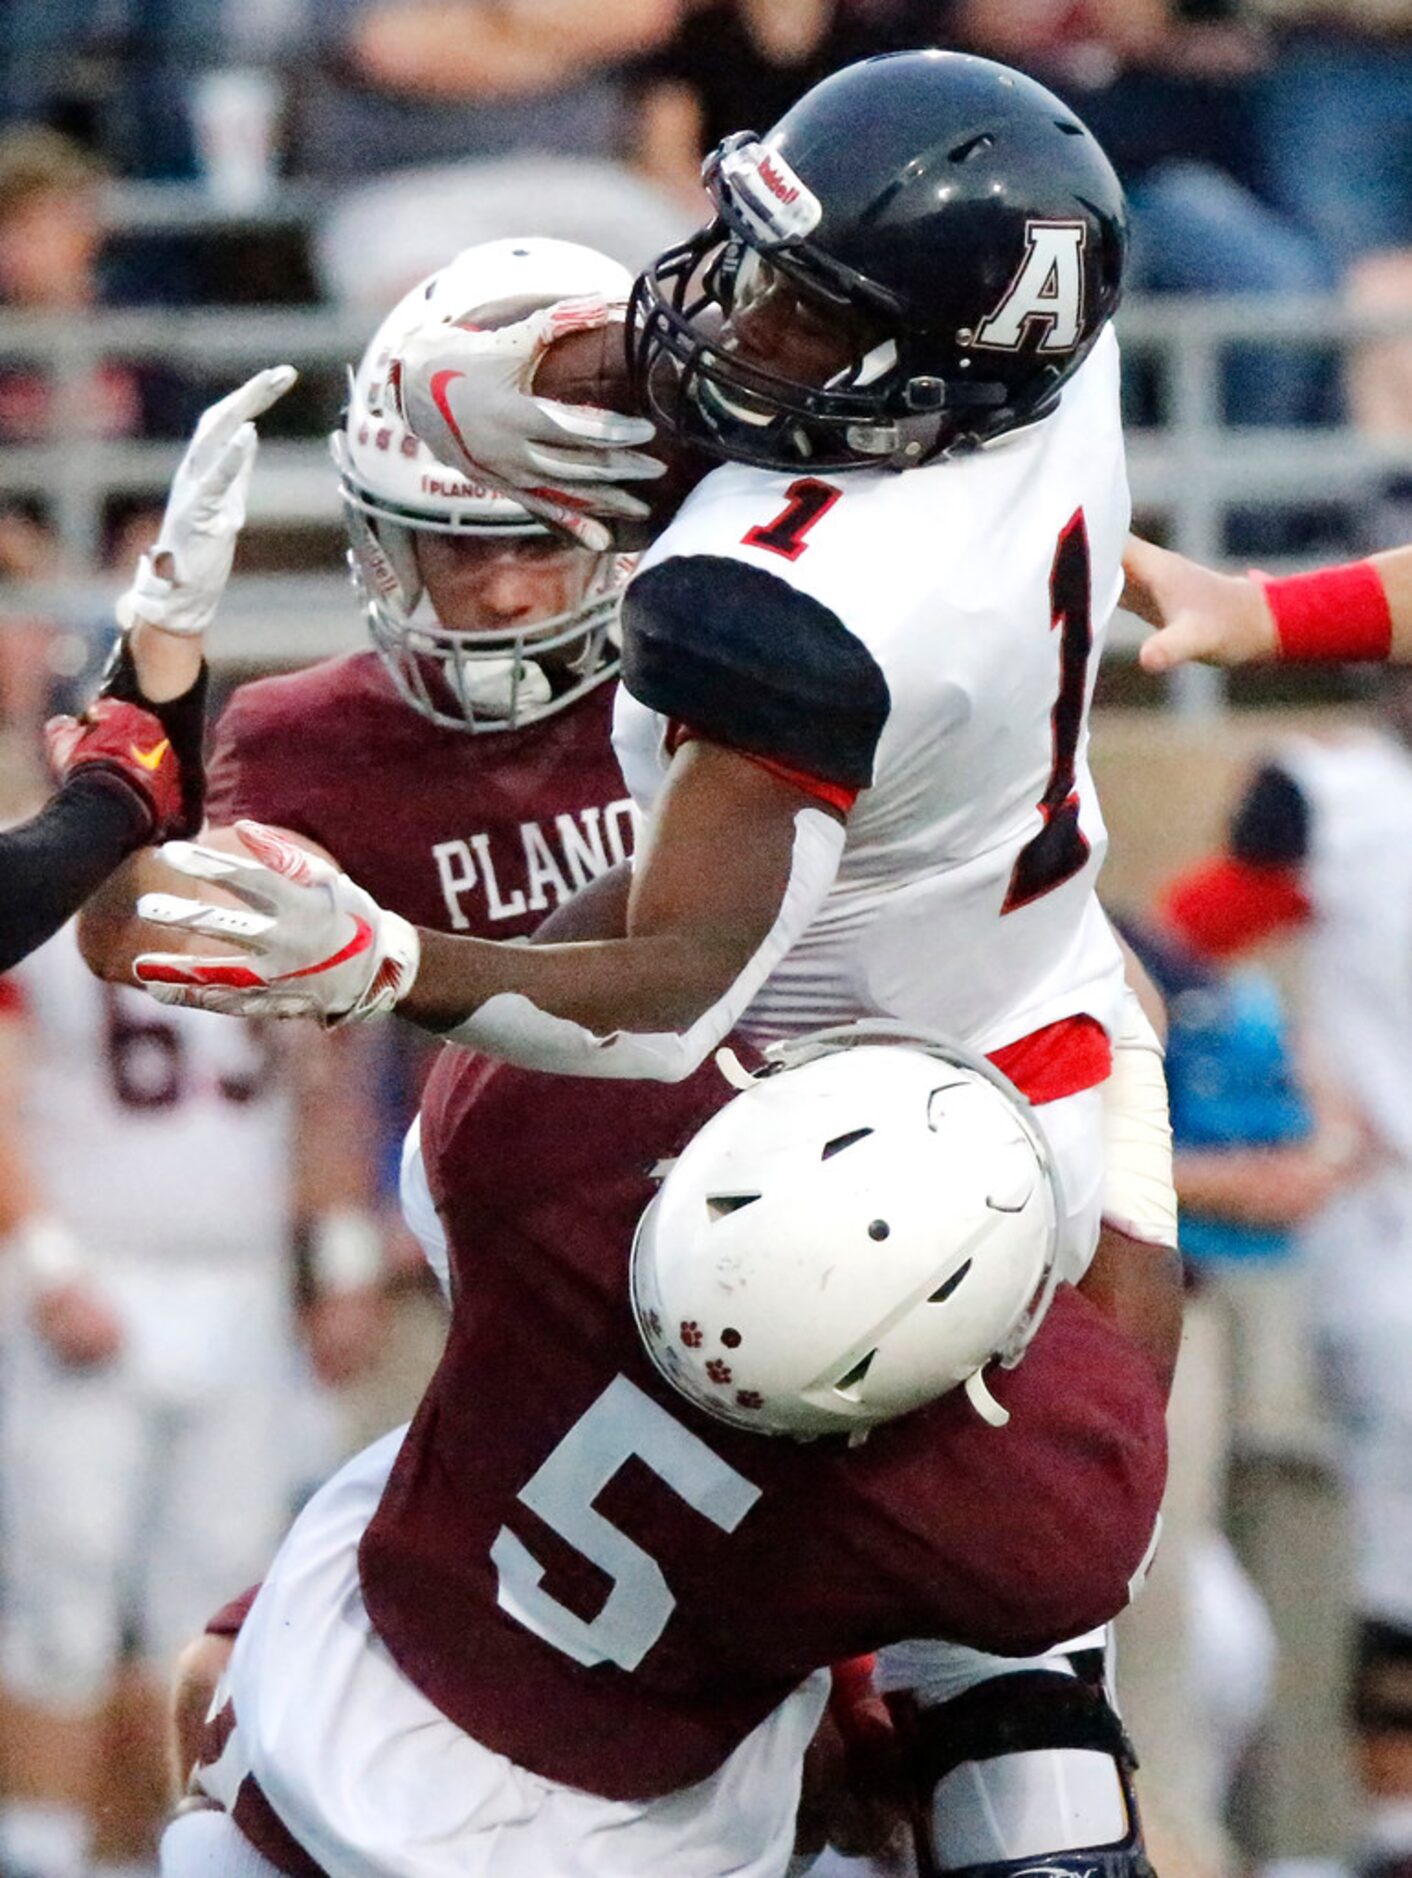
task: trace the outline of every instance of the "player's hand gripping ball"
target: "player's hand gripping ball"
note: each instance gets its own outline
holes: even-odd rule
[[[640,447],[653,441],[654,427],[643,417],[626,414],[627,378],[621,307],[594,297],[562,300],[499,324],[477,324],[474,312],[459,322],[438,321],[419,328],[404,340],[389,377],[389,391],[403,419],[441,461],[506,492],[533,514],[597,552],[614,545],[605,518],[641,520],[649,505],[622,485],[659,478],[664,466]]]
[[[180,934],[227,942],[227,951],[144,951],[133,960],[133,977],[162,1002],[244,1016],[313,1017],[328,1025],[389,1012],[413,984],[420,960],[420,942],[411,923],[384,909],[333,864],[257,822],[236,823],[234,847],[227,851],[201,842],[167,842],[159,858],[187,881],[188,893],[144,892],[137,904],[138,918]],[[223,890],[190,898],[190,882]]]

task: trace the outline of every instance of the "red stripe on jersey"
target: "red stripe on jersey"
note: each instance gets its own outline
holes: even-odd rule
[[[1159,904],[1164,917],[1193,950],[1215,959],[1227,958],[1280,931],[1304,923],[1313,911],[1295,868],[1282,865],[1258,865],[1225,855],[1197,864],[1176,877],[1163,892]]]
[[[844,814],[849,813],[857,798],[858,790],[842,785],[831,783],[754,752],[737,749],[733,746],[719,746],[731,748],[734,753],[751,762],[782,781]],[[678,720],[673,720],[668,727],[666,747],[672,755],[684,743],[695,739],[699,733]],[[719,743],[719,739],[708,740]]]
[[[0,977],[0,1016],[19,1016],[26,1010],[26,1002],[23,990],[18,982],[10,977]]]
[[[1035,1106],[1052,1102],[1099,1085],[1112,1073],[1112,1047],[1107,1032],[1097,1020],[1084,1013],[1059,1020],[988,1054],[990,1060]]]

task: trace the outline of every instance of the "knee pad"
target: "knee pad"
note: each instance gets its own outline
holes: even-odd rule
[[[890,1698],[905,1756],[920,1878],[1157,1878],[1144,1852],[1132,1777],[1137,1761],[1117,1715],[1096,1679],[1046,1670],[1028,1670],[994,1677],[935,1707],[920,1708],[906,1695]]]
[[[1389,1733],[1412,1734],[1412,1630],[1380,1620],[1365,1619],[1359,1623],[1354,1640],[1350,1706],[1353,1722],[1363,1733]]]

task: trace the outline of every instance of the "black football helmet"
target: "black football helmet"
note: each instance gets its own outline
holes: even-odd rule
[[[629,311],[628,350],[642,407],[679,437],[727,458],[775,468],[914,467],[991,439],[1047,415],[1120,301],[1126,248],[1126,213],[1121,186],[1101,147],[1069,108],[1037,82],[1000,64],[961,53],[927,50],[878,56],[850,66],[816,86],[761,140],[746,131],[725,140],[702,172],[718,216],[691,239],[665,252],[638,280]],[[734,303],[763,267],[780,272],[811,308],[832,307],[857,338],[851,364],[819,386],[764,368],[735,352],[728,324]]]

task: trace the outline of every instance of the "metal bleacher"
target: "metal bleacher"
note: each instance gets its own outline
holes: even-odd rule
[[[1151,360],[1164,386],[1162,425],[1130,431],[1130,470],[1137,519],[1172,545],[1205,561],[1220,559],[1223,517],[1231,506],[1356,503],[1393,476],[1412,476],[1412,438],[1373,438],[1340,428],[1288,430],[1224,426],[1219,405],[1222,349],[1237,341],[1324,346],[1339,354],[1360,339],[1412,333],[1412,314],[1352,316],[1335,301],[1231,299],[1136,301],[1121,314],[1120,331],[1130,355]],[[331,386],[367,340],[367,318],[329,309],[240,309],[110,311],[72,322],[0,315],[0,364],[30,364],[52,376],[58,388],[58,433],[54,442],[0,449],[0,507],[19,497],[38,502],[59,533],[67,567],[92,568],[106,502],[115,496],[161,495],[180,451],[177,443],[99,441],[82,436],[84,384],[102,358],[160,362],[213,393],[266,364],[283,360],[324,373]],[[297,663],[348,646],[360,632],[332,540],[338,517],[336,486],[322,436],[265,441],[250,498],[250,529],[313,530],[307,568],[297,572],[237,575],[231,586],[211,651],[218,662]],[[112,582],[80,574],[57,583],[0,582],[0,619],[100,616]],[[205,212],[186,190],[176,203],[149,189],[125,204],[128,230],[185,229]],[[1172,702],[1197,714],[1221,705],[1220,674],[1196,671],[1179,675]],[[1140,633],[1132,621],[1117,634],[1115,656],[1130,656]],[[298,222],[313,206],[302,201],[285,203],[278,214]],[[331,391],[327,422],[337,419]]]

